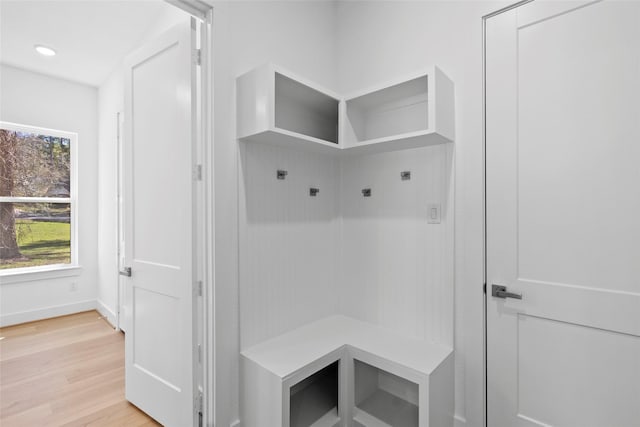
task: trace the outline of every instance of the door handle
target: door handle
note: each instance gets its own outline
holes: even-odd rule
[[[508,292],[506,286],[499,285],[493,284],[492,287],[492,296],[494,297],[503,298],[507,298],[522,299],[522,295],[514,293]]]
[[[131,267],[125,267],[124,269],[119,271],[119,274],[123,276],[130,277],[132,276],[132,271]]]

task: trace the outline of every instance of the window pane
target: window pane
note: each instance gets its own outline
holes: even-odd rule
[[[0,269],[20,268],[47,265],[71,263],[71,230],[70,217],[71,211],[70,204],[56,203],[0,203]]]
[[[66,138],[0,129],[0,196],[27,197],[70,197],[70,140]]]

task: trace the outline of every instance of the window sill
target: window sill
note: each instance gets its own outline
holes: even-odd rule
[[[0,270],[0,284],[7,284],[25,282],[44,280],[75,276],[81,275],[82,267],[80,266],[66,265],[60,266],[33,267],[10,270]]]

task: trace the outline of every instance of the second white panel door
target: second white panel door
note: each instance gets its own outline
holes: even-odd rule
[[[487,271],[488,425],[492,427],[535,426],[596,427],[633,427],[640,423],[640,117],[640,2],[607,1],[591,2],[532,2],[487,20]],[[522,295],[522,299],[491,296],[493,284],[505,286],[507,292]]]

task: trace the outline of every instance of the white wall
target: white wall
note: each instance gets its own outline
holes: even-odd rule
[[[122,68],[118,67],[98,89],[99,157],[98,180],[99,207],[98,222],[98,264],[97,301],[98,309],[115,326],[116,321],[118,286],[117,231],[118,199],[117,155],[118,113],[124,111],[124,76]]]
[[[240,267],[239,272],[241,343],[243,349],[310,322],[338,313],[340,301],[339,265],[340,225],[340,174],[339,163],[336,157],[304,152],[257,143],[243,143],[242,150],[240,187]],[[278,180],[275,173],[279,168],[289,172],[284,180]],[[314,198],[309,195],[309,187],[319,188],[320,192]]]
[[[123,65],[119,64],[101,85],[98,91],[98,117],[99,127],[98,132],[99,168],[98,191],[99,195],[98,234],[98,267],[97,308],[114,326],[116,321],[118,286],[119,281],[117,252],[118,248],[117,239],[117,182],[117,115],[121,112],[121,120],[124,109],[124,72]],[[141,45],[171,27],[188,18],[187,14],[175,7],[165,3],[158,19],[151,23],[144,36]]]
[[[223,2],[214,4],[214,80],[215,196],[215,293],[216,397],[216,425],[228,426],[238,418],[239,408],[238,382],[239,376],[239,316],[238,277],[238,145],[235,135],[235,77],[270,60],[325,87],[335,87],[334,32],[334,8],[331,2]]]
[[[341,203],[342,232],[340,245],[343,273],[341,279],[340,306],[343,314],[392,329],[397,333],[411,338],[453,345],[453,208],[451,193],[452,149],[451,144],[409,150],[343,158],[342,162]],[[428,203],[439,203],[441,207],[441,224],[428,224]],[[364,199],[361,192],[362,188],[371,188],[372,196]],[[411,171],[411,180],[401,180],[401,171]]]
[[[483,420],[483,193],[482,114],[482,16],[507,5],[501,2],[436,2],[373,2],[338,2],[338,43],[339,86],[342,91],[347,91],[417,69],[429,64],[438,65],[455,82],[456,100],[456,175],[455,204],[456,208],[455,319],[456,384],[455,388],[457,423],[481,427]]]
[[[0,283],[0,323],[4,325],[91,309],[95,307],[97,272],[97,160],[97,89],[3,65],[0,68],[0,120],[78,133],[77,151],[78,155],[78,201],[77,206],[79,243],[79,262],[82,268],[78,276],[14,283]],[[76,284],[77,290],[71,291],[72,282]]]

